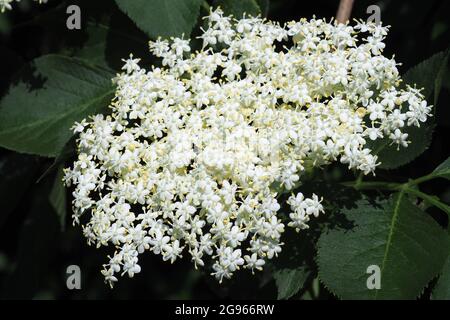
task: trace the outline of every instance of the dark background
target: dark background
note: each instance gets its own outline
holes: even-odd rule
[[[237,273],[234,279],[220,286],[204,271],[196,271],[186,258],[172,265],[149,253],[141,257],[142,272],[133,279],[122,278],[113,291],[106,285],[100,272],[102,264],[106,262],[107,251],[87,246],[79,226],[72,227],[70,216],[62,223],[48,202],[48,196],[56,173],[52,171],[37,183],[39,177],[51,166],[52,160],[34,156],[22,155],[0,148],[0,298],[66,299],[147,298],[170,299],[205,298],[276,298],[276,289],[269,270],[254,277],[248,272]],[[13,10],[0,15],[0,97],[6,92],[17,71],[33,58],[49,53],[75,54],[86,45],[92,45],[92,40],[83,29],[89,21],[101,20],[106,16],[112,17],[111,22],[126,32],[132,32],[142,38],[142,42],[134,47],[129,46],[113,35],[107,38],[108,64],[117,71],[121,64],[120,59],[132,52],[137,56],[143,57],[146,53],[146,38],[117,8],[112,0],[61,1],[52,0],[46,5],[38,5],[30,1],[23,0],[19,3],[13,3]],[[448,49],[450,37],[450,2],[442,0],[416,1],[369,1],[355,0],[352,17],[367,19],[366,8],[372,4],[380,5],[383,24],[392,26],[386,42],[385,55],[390,56],[394,54],[398,62],[402,62],[401,73],[437,52]],[[427,174],[449,156],[450,72],[446,73],[437,111],[437,126],[430,148],[413,162],[394,171],[377,171],[377,177],[403,182],[408,177],[414,178]],[[268,18],[282,22],[311,16],[330,18],[335,15],[339,1],[321,0],[310,1],[288,0],[271,0],[268,11]],[[81,7],[83,26],[81,31],[67,31],[65,8],[70,4],[77,4]],[[423,191],[439,196],[443,201],[450,203],[450,187],[445,181],[434,180],[423,185]],[[82,273],[82,290],[68,290],[66,286],[66,267],[73,264],[79,265]],[[311,278],[306,289],[294,298],[309,298],[308,292],[314,290],[318,299],[334,298],[322,286],[317,290],[318,283]],[[333,175],[353,179],[352,175],[340,166],[333,168]],[[442,224],[446,224],[445,218],[441,218]],[[439,217],[439,212],[430,212]]]

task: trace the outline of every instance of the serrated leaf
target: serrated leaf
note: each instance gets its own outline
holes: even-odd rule
[[[436,105],[438,101],[438,97],[442,84],[442,80],[445,74],[446,69],[449,56],[449,51],[447,50],[435,54],[429,58],[423,61],[410,69],[404,74],[403,79],[406,83],[412,86],[415,84],[418,88],[423,88],[422,94],[427,98],[431,97],[431,94],[434,93],[432,104]]]
[[[0,102],[0,146],[19,152],[53,157],[57,155],[72,136],[71,127],[75,121],[79,121],[88,116],[106,110],[114,92],[114,88],[111,81],[113,74],[105,69],[93,66],[82,60],[56,55],[46,55],[34,60],[30,67],[20,73],[21,80],[10,88],[9,92]]]
[[[238,0],[240,1],[232,0],[217,0],[213,2],[215,6],[220,6],[226,15],[234,15],[232,16],[238,19],[243,18],[244,12],[247,15],[256,16],[261,14],[261,10],[256,0]]]
[[[394,169],[406,164],[414,160],[428,148],[431,142],[433,133],[435,126],[434,119],[429,118],[426,123],[422,123],[420,128],[414,127],[406,127],[403,131],[408,134],[408,140],[412,142],[406,147],[399,147],[388,138],[384,138],[370,143],[370,147],[377,154],[380,164],[377,168],[386,169]]]
[[[450,300],[450,255],[443,268],[440,276],[433,290],[431,297],[431,299],[436,300]]]
[[[270,264],[278,293],[278,299],[288,299],[300,292],[307,286],[309,286],[309,281],[312,277],[317,275],[317,267],[314,259],[316,252],[316,244],[319,237],[323,231],[333,226],[348,226],[349,222],[337,209],[353,205],[362,195],[351,188],[345,187],[341,185],[315,179],[309,181],[305,181],[301,187],[301,192],[308,196],[314,193],[321,195],[327,195],[322,203],[327,214],[314,219],[311,223],[309,230],[303,230],[298,233],[289,228],[283,236],[283,250],[277,259]],[[285,203],[282,198],[279,203]],[[285,208],[288,213],[289,208]]]
[[[160,37],[167,38],[171,36],[180,36],[183,34],[188,38],[197,20],[200,10],[201,0],[116,0],[118,7],[133,20],[136,25],[149,36],[154,39]]]
[[[378,168],[387,169],[393,169],[409,163],[425,151],[430,146],[435,125],[435,118],[431,117],[419,127],[409,127],[404,130],[408,135],[408,140],[412,141],[406,148],[400,147],[398,150],[396,144],[391,144],[390,139],[386,138],[369,143],[369,147],[377,153],[378,159],[381,163]],[[427,100],[434,91],[434,107],[436,107],[438,98],[448,59],[449,51],[437,53],[428,59],[420,63],[406,72],[403,78],[406,83],[412,86],[415,85],[419,88],[425,88],[422,92]]]
[[[431,299],[434,300],[450,300],[450,252],[440,274],[439,278],[434,287],[431,295]],[[450,236],[450,231],[448,227],[447,226],[447,231]]]
[[[420,294],[429,281],[439,273],[447,257],[450,246],[450,241],[445,231],[431,218],[408,200],[403,193],[397,193],[388,200],[379,201],[363,200],[356,202],[354,208],[342,210],[348,219],[354,221],[354,227],[346,229],[342,228],[332,230],[322,235],[318,243],[318,253],[319,277],[329,289],[339,297],[346,299],[414,299]],[[367,268],[372,265],[378,266],[380,270],[381,282],[381,288],[369,290],[367,286],[368,277]]]
[[[297,293],[303,286],[305,282],[310,274],[306,268],[299,268],[295,269],[284,268],[275,271],[273,276],[275,280],[278,290],[278,294],[277,299],[288,299]]]

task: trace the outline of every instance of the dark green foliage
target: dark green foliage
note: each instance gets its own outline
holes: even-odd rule
[[[414,299],[421,293],[423,289],[442,269],[450,248],[450,240],[447,234],[436,222],[408,200],[404,193],[400,191],[387,200],[374,200],[366,199],[358,201],[353,209],[343,209],[343,213],[349,220],[354,222],[354,227],[347,229],[343,228],[332,230],[321,235],[318,245],[318,254],[319,276],[326,286],[339,297],[345,299]],[[374,289],[370,290],[366,284],[368,277],[367,270],[372,264],[380,268],[381,286],[378,290]]]

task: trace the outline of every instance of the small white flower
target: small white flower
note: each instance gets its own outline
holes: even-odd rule
[[[251,269],[253,274],[255,269],[258,270],[262,270],[264,265],[265,265],[265,261],[263,259],[259,258],[258,257],[256,253],[254,253],[250,256],[248,255],[244,256],[244,258],[246,263],[247,264],[243,267]]]
[[[401,129],[397,129],[392,133],[390,134],[389,138],[395,143],[404,147],[407,147],[409,142],[407,141],[408,135],[407,133],[403,133],[399,130]]]

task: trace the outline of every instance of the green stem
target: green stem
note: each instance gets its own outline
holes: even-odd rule
[[[380,181],[361,182],[357,181],[352,181],[340,183],[343,185],[348,187],[352,187],[358,190],[365,190],[378,189],[392,191],[399,191],[403,194],[405,192],[416,196],[438,208],[450,215],[450,206],[431,196],[416,189],[412,187],[418,183],[425,181],[431,178],[425,176],[418,179],[405,183],[395,183]]]
[[[410,188],[406,188],[405,190],[406,192],[417,196],[424,200],[425,200],[429,201],[431,198],[432,197],[416,189]]]
[[[360,173],[357,178],[355,184],[355,189],[359,189],[363,179],[363,172],[360,172]]]
[[[422,199],[432,205],[440,209],[450,215],[450,206],[440,201],[439,198],[431,196],[416,189],[409,188],[405,188],[405,191],[418,197]]]
[[[407,183],[410,185],[416,185],[421,183],[432,179],[436,177],[436,175],[430,174],[423,176],[416,179],[412,180]]]
[[[408,188],[411,186],[417,185],[429,180],[433,179],[437,176],[434,174],[429,174],[410,181],[406,183],[396,183],[381,181],[373,181],[363,182],[362,179],[364,175],[360,174],[355,181],[350,181],[341,183],[345,186],[352,187],[356,189],[374,189],[395,190],[397,191],[403,188]]]
[[[406,193],[405,192],[416,196],[445,212],[450,216],[450,206],[442,202],[438,199],[420,191],[413,187],[421,183],[429,180],[435,178],[435,175],[430,174],[425,176],[415,179],[405,183],[397,183],[381,181],[369,181],[365,182],[361,181],[360,177],[355,181],[342,182],[341,184],[348,187],[352,187],[358,190],[363,190],[378,189],[392,191],[400,191],[401,194]],[[449,231],[450,233],[450,226]]]
[[[359,180],[355,181],[344,182],[341,184],[348,187],[352,187],[356,189],[379,189],[396,191],[401,190],[404,185],[405,184],[380,181],[370,181],[366,182],[358,181]]]

